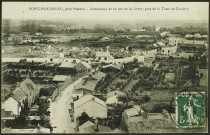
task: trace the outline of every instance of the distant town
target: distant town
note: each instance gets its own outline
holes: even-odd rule
[[[169,27],[157,21],[152,24],[142,24],[140,20],[128,25],[124,24],[116,24],[112,27],[108,24],[96,24],[89,26],[47,21],[15,21],[3,19],[2,22],[2,78],[1,93],[2,97],[1,118],[2,133],[182,133],[189,132],[187,129],[177,128],[175,113],[175,94],[184,91],[188,91],[207,92],[208,58],[207,46],[209,41],[207,24],[190,23],[181,25],[174,24]],[[201,132],[205,129],[191,129],[190,132]]]

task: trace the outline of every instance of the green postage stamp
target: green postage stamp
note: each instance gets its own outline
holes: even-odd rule
[[[190,92],[183,92],[176,95],[176,117],[177,125],[178,127],[187,128],[200,128],[205,127],[206,123],[205,110],[205,104],[204,100],[205,100],[204,94],[206,93]]]

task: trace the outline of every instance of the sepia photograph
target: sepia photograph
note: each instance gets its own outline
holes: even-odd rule
[[[136,133],[140,134],[149,133],[208,133],[208,76],[209,22],[209,2],[19,2],[3,2],[2,3],[1,48],[1,134],[82,134],[86,133],[121,134]]]

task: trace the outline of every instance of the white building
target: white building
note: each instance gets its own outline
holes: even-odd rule
[[[173,56],[176,52],[177,50],[177,46],[172,46],[174,47],[167,46],[169,47],[163,47],[161,51],[161,54],[169,56]]]
[[[201,38],[201,35],[198,33],[197,33],[193,35],[195,36],[193,37],[197,38]]]
[[[6,111],[11,112],[15,115],[20,115],[21,107],[19,105],[18,101],[17,101],[12,97],[10,97],[3,103],[2,108]]]
[[[37,36],[41,36],[43,34],[39,32],[38,32],[34,34]]]
[[[59,56],[60,58],[64,58],[64,53],[60,53]]]
[[[162,38],[163,37],[167,37],[171,34],[169,32],[165,31],[160,34]]]
[[[175,46],[176,44],[177,46],[180,40],[180,38],[169,38],[169,45]]]
[[[110,52],[106,51],[108,52],[96,52],[96,60],[102,61],[106,62],[107,61],[115,59],[113,58],[115,57],[111,56]]]
[[[80,116],[81,116],[82,113],[85,112],[87,113],[89,117],[98,118],[107,118],[107,107],[104,101],[101,100],[91,95],[84,95],[86,96],[82,97],[78,100],[74,102],[74,106],[75,120],[76,122],[76,118]],[[95,108],[97,109],[92,109]]]

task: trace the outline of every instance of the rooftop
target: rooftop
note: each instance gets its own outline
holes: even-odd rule
[[[103,56],[103,57],[107,56],[111,56],[110,53],[111,52],[96,52],[96,57],[100,57]]]
[[[92,126],[94,126],[94,123],[90,122],[92,121],[88,121],[86,122],[80,126],[79,127],[80,129],[85,128]]]
[[[53,79],[53,81],[65,81],[67,77],[68,76],[62,75],[55,75]]]
[[[72,68],[77,64],[75,63],[63,62],[60,66],[60,68]]]
[[[84,95],[86,96],[82,97],[78,100],[74,102],[74,108],[78,108],[78,107],[91,101],[94,101],[105,107],[107,107],[104,101],[100,100],[100,99],[95,97],[91,95]]]

